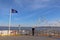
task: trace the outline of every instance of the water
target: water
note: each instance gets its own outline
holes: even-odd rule
[[[47,27],[41,26],[43,27],[35,27],[35,30],[54,30],[52,29],[56,30],[60,30],[60,27],[52,27],[54,26],[50,27],[49,26]],[[20,28],[20,30],[30,30],[32,29],[32,27],[10,27],[11,30],[19,30],[19,29]],[[8,30],[10,28],[7,26],[0,26],[0,30]]]

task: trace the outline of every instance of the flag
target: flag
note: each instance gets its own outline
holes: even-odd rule
[[[11,9],[11,13],[18,13],[18,11],[14,9]]]

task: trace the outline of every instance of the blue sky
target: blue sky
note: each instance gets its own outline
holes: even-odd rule
[[[18,11],[18,13],[12,14],[12,18],[11,23],[12,27],[14,25],[15,26],[20,24],[25,26],[26,25],[32,26],[36,24],[38,25],[42,25],[53,24],[59,24],[60,20],[60,0],[0,0],[0,25],[3,26],[8,26],[9,21],[9,17],[10,9],[14,9]]]

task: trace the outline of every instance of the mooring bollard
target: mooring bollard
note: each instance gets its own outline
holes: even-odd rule
[[[35,28],[32,28],[32,36],[34,36],[35,32],[34,34]]]

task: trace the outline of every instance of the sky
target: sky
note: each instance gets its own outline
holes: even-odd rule
[[[39,26],[44,25],[56,25],[60,26],[59,23],[60,25],[60,0],[0,0],[0,26],[8,26],[9,22],[10,10],[13,9],[17,10],[19,12],[17,13],[12,13],[11,22],[11,26],[16,26],[20,25],[25,26],[30,26],[39,25],[37,26],[41,25]]]

